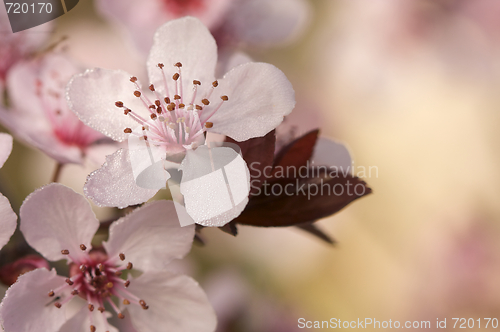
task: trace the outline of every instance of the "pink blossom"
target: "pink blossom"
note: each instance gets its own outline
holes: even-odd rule
[[[288,42],[296,38],[304,29],[308,21],[310,10],[307,2],[303,0],[161,0],[147,0],[138,2],[133,0],[99,0],[95,3],[102,15],[116,24],[129,35],[140,50],[146,54],[152,44],[152,38],[156,29],[166,22],[184,16],[195,16],[210,29],[216,38],[219,47],[242,45],[252,47],[266,47]]]
[[[175,217],[175,210],[172,202],[158,201],[137,209],[112,224],[110,228],[108,241],[103,243],[103,247],[92,248],[91,241],[100,224],[83,196],[62,185],[54,183],[37,190],[26,199],[20,210],[21,231],[30,245],[50,261],[66,259],[69,264],[69,277],[58,276],[55,270],[39,269],[24,274],[8,290],[1,306],[0,313],[5,329],[12,332],[59,331],[118,331],[107,322],[109,317],[116,316],[120,319],[127,317],[138,332],[169,331],[201,332],[214,330],[216,323],[215,314],[204,293],[197,283],[188,277],[168,272],[168,263],[174,259],[180,259],[188,253],[191,247],[194,234],[194,226],[180,227]]]
[[[176,157],[179,164],[185,156],[182,178],[190,178],[200,169],[195,169],[201,162],[210,164],[205,148],[196,149],[205,142],[204,132],[228,135],[238,141],[265,135],[282,122],[284,116],[291,112],[295,104],[294,92],[290,83],[282,72],[272,65],[263,63],[246,63],[232,69],[220,80],[215,80],[215,69],[217,62],[217,47],[214,39],[206,27],[197,19],[189,17],[168,22],[158,30],[147,64],[151,84],[146,89],[142,87],[138,79],[123,71],[94,69],[74,77],[68,85],[67,94],[70,106],[82,121],[116,141],[123,141],[127,139],[146,140],[148,144],[157,147],[154,151],[164,160]],[[90,175],[85,186],[85,194],[98,205],[123,207],[144,202],[153,196],[159,188],[147,189],[138,187],[133,176],[130,153],[120,150],[108,157],[103,167]],[[227,223],[244,209],[246,202],[219,222]],[[186,207],[190,212],[193,208],[191,196],[185,194]],[[203,208],[204,204],[197,204],[196,208]]]
[[[1,228],[0,237],[0,249],[7,243],[14,232],[16,227],[17,222],[17,217],[12,209],[10,204],[7,198],[0,193],[0,230]],[[12,150],[13,138],[9,135],[4,133],[0,133],[0,168],[2,167],[10,154]]]
[[[28,57],[45,43],[49,39],[53,24],[49,22],[31,29],[15,33],[12,33],[5,6],[0,6],[0,90],[3,90],[3,85],[8,71],[15,63]]]
[[[9,95],[10,109],[0,109],[0,122],[5,126],[18,138],[24,142],[37,148],[61,163],[73,163],[82,164],[84,159],[85,155],[95,153],[103,147],[103,143],[113,143],[100,133],[82,123],[69,109],[64,95],[67,82],[73,75],[79,72],[81,68],[73,63],[70,59],[61,54],[53,53],[28,61],[21,61],[11,68],[7,77],[7,87]]]

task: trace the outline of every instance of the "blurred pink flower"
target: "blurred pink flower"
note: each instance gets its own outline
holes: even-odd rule
[[[0,193],[0,222],[1,226],[0,239],[0,249],[7,243],[14,232],[16,228],[17,222],[17,217],[12,209],[8,199]],[[12,150],[13,138],[9,135],[4,133],[0,133],[0,168],[2,167],[10,154]]]
[[[82,164],[85,156],[89,153],[94,159],[99,159],[97,154],[102,152],[103,144],[114,143],[103,135],[81,122],[69,109],[64,95],[67,82],[75,74],[82,70],[64,55],[55,53],[28,61],[22,61],[16,64],[9,72],[7,79],[7,88],[9,96],[10,105],[9,109],[0,109],[0,122],[10,130],[20,140],[39,149],[60,163],[71,163]]]
[[[37,269],[21,276],[15,284],[8,289],[0,310],[4,328],[11,332],[52,331],[88,331],[90,325],[90,331],[118,331],[106,321],[112,315],[106,310],[113,310],[121,320],[127,315],[136,330],[140,332],[171,331],[199,332],[215,330],[216,317],[203,291],[195,281],[188,277],[167,272],[168,262],[181,258],[189,252],[194,235],[194,226],[180,227],[175,217],[175,210],[172,202],[158,201],[137,209],[112,224],[109,231],[109,240],[103,244],[104,249],[92,249],[91,242],[93,235],[100,226],[90,206],[83,196],[60,184],[50,184],[29,195],[21,207],[21,230],[29,244],[49,260],[68,259],[70,278],[56,275],[56,270]],[[144,273],[134,279],[126,272],[133,269]]]
[[[101,14],[115,23],[129,34],[141,52],[147,53],[152,44],[152,38],[156,29],[166,22],[184,16],[195,16],[213,32],[219,47],[243,45],[253,47],[267,47],[288,42],[294,39],[304,30],[309,17],[310,8],[307,2],[303,0],[161,0],[148,0],[139,2],[132,0],[97,0],[96,5]]]
[[[15,283],[20,275],[21,275],[38,268],[44,268],[49,269],[49,265],[47,261],[41,257],[36,255],[28,255],[16,260],[15,261],[5,265],[0,268],[0,282],[5,285],[9,286]]]
[[[15,33],[12,33],[5,6],[0,6],[0,91],[2,91],[7,72],[15,63],[21,60],[26,59],[34,52],[42,46],[49,38],[52,30],[53,24],[49,22],[31,29]]]
[[[169,22],[159,29],[155,37],[155,43],[151,51],[147,65],[151,82],[149,89],[143,90],[136,78],[123,71],[94,69],[74,77],[68,85],[67,94],[70,106],[82,121],[116,141],[123,141],[130,138],[147,140],[148,144],[156,146],[163,159],[178,154],[181,160],[186,153],[195,154],[204,149],[193,150],[204,143],[204,132],[224,134],[238,141],[265,135],[281,123],[284,116],[290,113],[295,105],[294,90],[285,75],[273,65],[262,63],[247,63],[232,69],[219,81],[215,80],[215,69],[217,61],[217,46],[208,29],[196,18],[189,17]],[[153,196],[158,190],[139,188],[136,184],[132,172],[129,155],[120,150],[108,158],[104,166],[90,175],[85,186],[85,194],[96,203],[101,205],[123,207],[144,202]],[[183,177],[194,170],[186,166],[183,170]]]

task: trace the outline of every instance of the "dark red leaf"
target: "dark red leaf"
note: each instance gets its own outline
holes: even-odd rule
[[[281,166],[283,167],[288,166],[292,166],[297,169],[302,166],[306,166],[308,161],[312,156],[316,142],[318,138],[319,133],[319,129],[316,129],[296,139],[281,149],[277,154],[274,160],[274,166]]]
[[[246,162],[249,168],[250,173],[251,189],[250,194],[257,192],[265,178],[264,172],[264,168],[272,166],[274,158],[274,153],[276,140],[275,129],[262,137],[256,137],[242,142],[238,142],[228,137],[226,138],[226,142],[237,144],[240,147],[243,158]]]
[[[309,172],[308,176],[295,179],[273,179],[263,184],[259,191],[259,195],[251,196],[248,204],[244,211],[234,221],[240,224],[265,227],[273,227],[290,226],[313,221],[334,214],[355,200],[371,193],[371,189],[359,178],[344,174],[333,175],[323,170],[317,170]]]
[[[315,236],[328,243],[333,245],[336,243],[331,237],[326,234],[313,223],[303,223],[305,224],[301,224],[297,225],[297,227]]]

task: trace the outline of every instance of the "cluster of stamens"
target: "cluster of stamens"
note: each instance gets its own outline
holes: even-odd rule
[[[220,97],[220,101],[217,105],[211,106],[210,98],[213,92],[218,86],[218,81],[212,82],[212,86],[203,96],[199,96],[198,90],[202,83],[198,80],[193,80],[193,95],[188,102],[183,96],[182,74],[181,70],[182,65],[179,61],[173,66],[177,68],[177,72],[173,74],[172,79],[174,81],[175,91],[169,91],[167,83],[167,77],[164,70],[164,65],[160,63],[156,66],[162,72],[164,89],[166,96],[161,96],[153,84],[148,85],[150,92],[154,94],[155,100],[151,102],[139,85],[135,76],[129,79],[135,86],[134,96],[140,99],[149,113],[150,120],[146,119],[128,107],[121,100],[115,103],[116,107],[123,109],[124,114],[136,121],[143,128],[141,133],[136,132],[130,128],[125,128],[123,132],[134,135],[155,145],[168,147],[172,145],[192,146],[198,144],[205,129],[213,128],[213,123],[209,121],[212,117],[229,98],[224,95]]]
[[[55,307],[60,308],[76,296],[86,299],[89,312],[90,326],[90,332],[96,332],[96,328],[94,324],[94,317],[95,309],[102,314],[106,311],[105,302],[116,312],[118,318],[122,319],[126,318],[113,301],[111,295],[117,298],[125,305],[133,304],[142,307],[145,311],[149,308],[145,301],[139,298],[126,289],[131,285],[129,280],[121,278],[125,271],[133,269],[133,264],[128,262],[125,269],[119,268],[117,263],[126,259],[125,255],[121,253],[116,257],[108,258],[103,252],[97,251],[87,253],[84,262],[78,263],[80,261],[71,257],[69,250],[65,249],[60,252],[68,256],[73,262],[70,266],[70,278],[66,279],[64,284],[59,287],[48,292],[48,297],[55,298],[52,303]],[[106,332],[109,332],[109,329],[106,316],[103,315],[102,318],[106,327]],[[85,245],[81,244],[80,249],[86,253],[87,249]],[[70,295],[63,295],[71,288]]]

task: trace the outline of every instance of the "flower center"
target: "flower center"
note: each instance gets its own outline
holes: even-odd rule
[[[108,258],[104,252],[97,250],[92,250],[81,260],[77,260],[72,258],[68,250],[62,250],[61,253],[69,256],[73,263],[70,264],[70,278],[66,279],[64,284],[57,288],[49,291],[48,296],[56,298],[53,303],[57,308],[60,308],[76,296],[86,299],[89,312],[90,324],[90,331],[95,332],[97,327],[93,324],[96,312],[95,309],[101,314],[107,330],[109,330],[106,316],[102,315],[106,311],[105,306],[106,302],[121,320],[125,317],[114,302],[112,297],[116,298],[126,305],[134,304],[140,306],[145,310],[149,308],[145,301],[136,296],[126,289],[130,286],[130,280],[125,280],[121,278],[124,271],[133,269],[133,264],[129,261],[125,269],[120,268],[118,263],[125,260],[125,256],[122,252],[116,257]],[[80,247],[82,251],[87,252],[86,246],[82,244]]]
[[[218,85],[218,81],[212,82],[211,87],[205,90],[205,94],[200,92],[202,82],[195,79],[192,83],[192,95],[188,101],[183,92],[181,65],[180,61],[174,65],[176,71],[171,78],[174,82],[175,91],[169,91],[164,65],[160,63],[156,66],[162,72],[163,80],[163,90],[165,95],[161,95],[153,84],[149,84],[149,90],[155,96],[155,100],[151,101],[141,88],[136,77],[129,79],[135,86],[134,96],[140,98],[151,119],[147,120],[120,101],[115,102],[115,106],[124,110],[124,114],[130,117],[140,125],[136,131],[131,128],[125,128],[124,132],[134,135],[156,146],[164,147],[167,154],[175,154],[190,149],[195,149],[204,142],[203,132],[207,129],[213,127],[213,123],[208,121],[228,99],[226,95],[220,96],[220,102],[214,105],[209,99]]]

